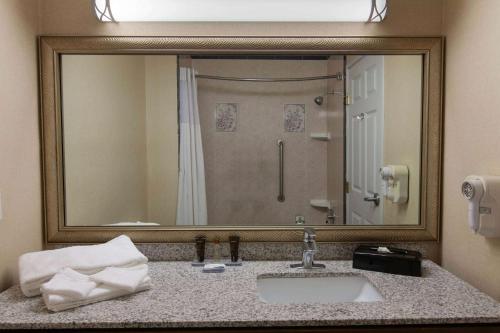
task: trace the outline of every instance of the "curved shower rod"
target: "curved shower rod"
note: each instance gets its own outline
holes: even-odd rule
[[[338,80],[343,80],[343,74],[339,72],[337,74],[331,75],[322,76],[304,77],[277,78],[252,78],[230,77],[216,76],[208,75],[196,74],[196,78],[201,79],[206,79],[228,81],[233,81],[256,82],[287,82],[304,81],[321,80],[325,80],[334,78]]]

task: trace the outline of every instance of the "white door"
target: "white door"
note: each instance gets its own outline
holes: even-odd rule
[[[383,160],[383,91],[383,69],[384,65],[383,56],[357,56],[348,57],[346,83],[347,93],[350,97],[350,104],[346,109],[346,148],[347,170],[346,175],[349,185],[349,191],[346,196],[346,224],[358,224],[369,225],[383,224],[383,199],[381,195],[381,178],[379,173]]]

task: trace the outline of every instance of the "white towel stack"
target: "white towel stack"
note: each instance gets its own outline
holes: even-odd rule
[[[58,273],[48,282],[41,286],[42,294],[46,307],[51,311],[56,312],[65,310],[130,294],[149,289],[151,286],[151,280],[148,274],[148,269],[146,264],[133,267],[125,268],[119,268],[109,267],[98,273],[91,275],[87,275],[79,273],[69,268],[64,269]]]
[[[149,289],[152,281],[148,275],[147,258],[140,253],[128,237],[122,235],[104,244],[87,246],[78,246],[24,254],[19,260],[19,266],[21,289],[27,297],[43,294],[43,298],[48,309],[52,311],[59,311],[105,300]]]

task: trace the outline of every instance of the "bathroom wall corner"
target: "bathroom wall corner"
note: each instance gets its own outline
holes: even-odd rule
[[[39,129],[38,125],[37,48],[36,38],[39,32],[39,0],[4,0],[0,12],[0,39],[2,43],[2,51],[0,55],[0,63],[2,67],[0,81],[0,191],[2,199],[3,218],[0,222],[0,291],[17,282],[17,259],[22,253],[42,249],[42,225],[40,159]]]

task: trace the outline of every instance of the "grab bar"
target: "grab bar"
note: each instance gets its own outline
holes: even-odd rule
[[[278,143],[279,159],[279,194],[277,198],[278,202],[283,202],[285,201],[284,190],[284,141],[280,139],[277,143]]]

